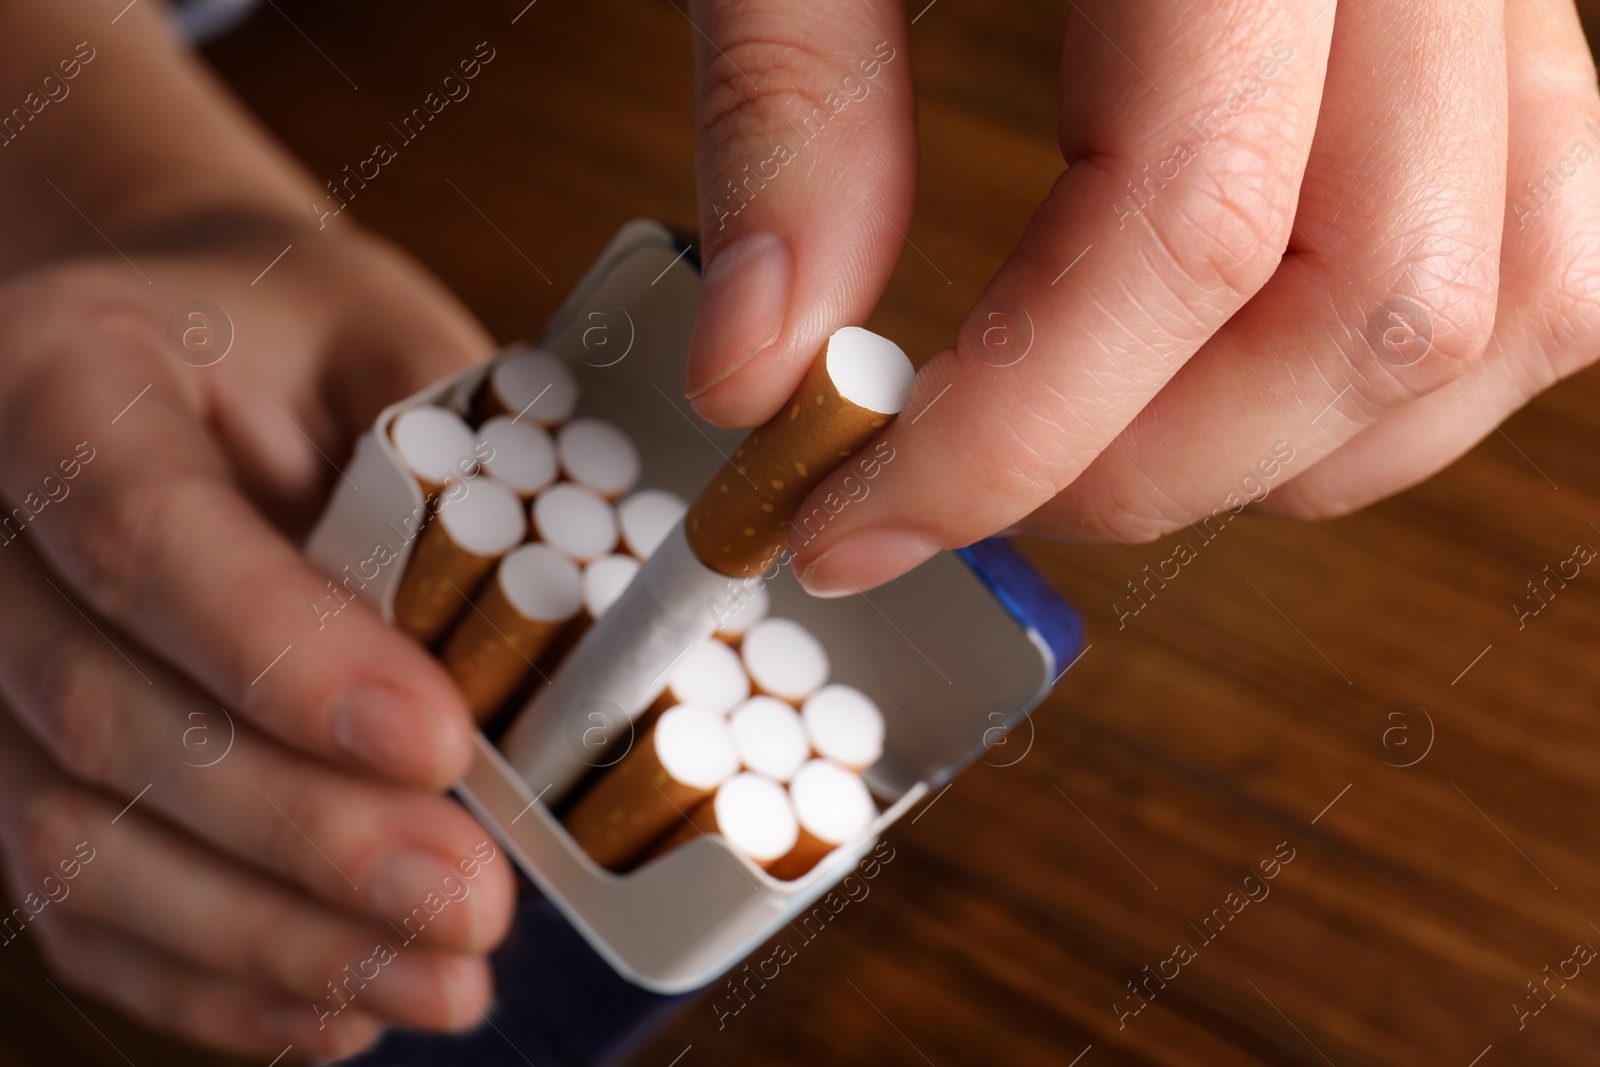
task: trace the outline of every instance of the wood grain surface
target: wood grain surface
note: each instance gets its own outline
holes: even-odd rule
[[[1600,1055],[1600,972],[1587,967],[1520,1029],[1513,1008],[1580,943],[1600,944],[1600,573],[1584,572],[1520,632],[1510,604],[1543,569],[1600,537],[1600,372],[1591,370],[1542,396],[1437,479],[1352,518],[1310,527],[1242,517],[1209,543],[1135,616],[1119,621],[1112,608],[1181,538],[1128,548],[1024,544],[1026,553],[1088,618],[1090,647],[1032,721],[889,838],[896,855],[871,888],[736,1015],[719,1021],[708,993],[634,1056],[637,1065],[732,1063],[1306,1065],[1589,1064]],[[355,163],[480,40],[497,54],[474,84],[351,204],[357,216],[400,242],[444,279],[503,340],[536,332],[620,222],[643,214],[694,229],[690,27],[680,4],[617,0],[412,5],[279,0],[208,52],[226,80],[319,177]],[[912,26],[912,60],[921,97],[921,193],[907,251],[872,325],[921,358],[943,346],[1061,168],[1054,127],[1058,43],[1069,5],[942,0]],[[70,1011],[21,947],[0,955],[1,1064],[122,1064],[107,1038],[139,1065],[229,1063],[176,1046],[94,1006]],[[1276,878],[1245,881],[1276,855]],[[1129,991],[1159,967],[1174,978]]]

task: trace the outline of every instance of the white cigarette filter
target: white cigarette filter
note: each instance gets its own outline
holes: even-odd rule
[[[592,489],[609,500],[617,500],[631,490],[639,478],[641,463],[638,451],[630,437],[614,424],[594,418],[576,418],[561,428],[556,437],[557,454],[561,469],[571,480]]]
[[[830,667],[828,657],[820,642],[800,624],[784,618],[768,618],[750,628],[740,645],[740,654],[756,691],[797,705],[827,682]]]
[[[481,421],[496,415],[508,415],[520,422],[528,421],[545,428],[557,427],[571,417],[578,400],[578,387],[569,370],[560,360],[543,351],[531,350],[504,359],[493,368],[479,395],[477,408]]]
[[[712,638],[703,638],[688,650],[668,674],[668,681],[659,703],[662,707],[680,704],[691,704],[706,707],[725,715],[750,695],[749,681],[736,653],[725,645]]]
[[[612,605],[619,599],[640,568],[640,562],[631,556],[612,554],[593,559],[582,570],[582,606],[591,621],[601,618]]]
[[[543,544],[525,544],[506,555],[451,637],[443,653],[442,661],[460,686],[477,721],[483,722],[535,668],[535,663],[577,614],[580,604],[580,578],[577,566],[567,557]]]
[[[818,756],[829,759],[858,772],[866,770],[882,756],[885,726],[881,711],[872,699],[856,688],[842,684],[831,684],[823,687],[805,700],[801,712],[809,746]]]
[[[788,782],[811,756],[810,750],[800,716],[791,705],[770,697],[757,696],[742,703],[731,712],[729,720],[736,750],[743,766],[781,782]]]
[[[701,803],[691,815],[690,819],[669,837],[658,852],[668,851],[701,835],[720,834],[732,849],[764,868],[791,852],[798,839],[799,828],[788,794],[782,785],[763,775],[746,771],[735,775],[720,785],[713,797]]]
[[[796,879],[809,871],[833,849],[856,839],[868,829],[877,813],[869,792],[858,774],[831,761],[815,758],[802,766],[789,783],[789,789],[800,831],[794,848],[768,869],[776,878]]]
[[[403,464],[417,480],[426,495],[439,493],[448,481],[472,476],[477,466],[477,457],[474,452],[474,435],[466,422],[453,412],[440,407],[420,406],[401,413],[390,425],[390,438]]]
[[[764,572],[789,542],[792,522],[803,500],[834,470],[877,435],[902,408],[916,373],[905,353],[887,339],[858,327],[845,327],[833,333],[789,402],[768,422],[752,432],[692,504],[685,523],[696,557],[713,569],[732,578],[748,578]]]
[[[737,646],[751,628],[768,616],[770,609],[770,596],[761,580],[755,579],[743,584],[734,596],[726,597],[727,602],[719,606],[719,626],[716,632],[717,638],[729,644]]]
[[[426,645],[438,638],[467,604],[475,589],[499,558],[522,541],[526,526],[520,502],[512,491],[489,476],[483,474],[453,486],[445,493],[434,520],[426,527],[411,556],[395,597],[394,614],[398,627]]]
[[[529,500],[556,480],[558,468],[554,443],[545,431],[532,422],[516,421],[512,416],[500,415],[487,420],[479,429],[479,451],[484,469],[511,488],[524,500]]]
[[[903,404],[915,374],[908,358],[892,343],[858,328],[845,328],[832,335],[785,407],[752,433],[692,503],[681,524],[660,543],[616,605],[584,635],[504,739],[505,755],[533,789],[569,787],[582,774],[586,758],[575,753],[570,737],[597,703],[634,719],[650,708],[665,687],[668,670],[685,651],[716,631],[724,619],[729,580],[753,579],[768,569],[787,543],[797,507],[814,488],[887,426]],[[797,700],[810,693],[790,687]]]
[[[671,531],[682,519],[688,508],[688,503],[671,492],[655,489],[644,489],[633,493],[618,505],[617,514],[622,543],[625,549],[641,560],[647,559]]]
[[[582,563],[610,554],[616,546],[618,534],[613,506],[592,490],[570,483],[558,483],[539,494],[531,508],[531,532],[534,538]]]
[[[681,705],[666,711],[617,764],[609,769],[566,815],[565,826],[579,845],[600,865],[614,870],[625,869],[686,817],[689,812],[738,771],[738,762],[725,714],[693,705]]]

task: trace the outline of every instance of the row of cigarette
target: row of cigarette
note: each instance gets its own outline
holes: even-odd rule
[[[596,862],[614,870],[626,870],[702,834],[720,833],[732,848],[779,879],[799,878],[834,848],[859,838],[878,812],[860,773],[881,757],[885,730],[882,714],[871,698],[849,685],[828,683],[829,662],[816,638],[792,620],[771,617],[755,625],[734,650],[713,639],[691,650],[673,671],[660,702],[640,721],[648,725],[635,744],[572,805],[564,820],[569,832]]]
[[[482,723],[525,681],[545,652],[567,646],[614,602],[648,556],[684,514],[687,504],[669,492],[647,489],[625,496],[637,481],[641,464],[636,447],[620,428],[598,419],[570,418],[578,393],[569,373],[558,361],[539,352],[501,362],[484,391],[492,400],[479,406],[491,411],[475,432],[463,418],[442,407],[417,407],[396,417],[389,432],[397,455],[422,488],[432,514],[395,596],[397,626],[428,646],[449,632],[440,654]],[[754,597],[747,610],[725,620],[729,636],[739,634],[764,609],[764,597]]]
[[[425,526],[395,595],[396,625],[422,643],[435,648],[480,722],[487,722],[544,662],[547,670],[609,609],[688,509],[684,500],[658,489],[634,490],[642,468],[638,449],[622,429],[601,420],[576,416],[578,386],[561,362],[542,352],[525,352],[499,362],[472,403],[473,426],[446,407],[418,407],[400,414],[389,427],[394,451],[423,491],[431,521]],[[724,618],[716,636],[690,648],[668,674],[666,689],[639,727],[638,743],[585,792],[567,814],[568,830],[598,863],[620,871],[702,833],[715,833],[777,877],[796,878],[831,849],[858,836],[877,812],[859,774],[882,754],[883,719],[871,698],[848,686],[826,684],[829,666],[820,642],[791,620],[767,619],[768,594],[755,584],[741,607]]]

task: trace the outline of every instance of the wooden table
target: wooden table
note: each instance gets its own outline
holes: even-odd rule
[[[1527,581],[1583,540],[1600,546],[1600,373],[1590,371],[1538,400],[1440,478],[1353,518],[1312,527],[1246,519],[1230,526],[1122,629],[1110,608],[1142,568],[1168,556],[1176,539],[1140,547],[1024,547],[1089,620],[1091,648],[1026,728],[890,837],[896,856],[871,889],[722,1029],[705,997],[639,1052],[633,1063],[1156,1064],[1573,1064],[1594,1062],[1600,1043],[1600,973],[1581,972],[1520,1032],[1512,1006],[1581,942],[1600,946],[1600,654],[1600,578],[1586,573],[1520,633],[1510,606]],[[542,1],[511,21],[526,0],[461,6],[279,2],[210,52],[225,78],[325,178],[353,162],[480,40],[496,48],[494,64],[352,206],[438,272],[503,339],[535,332],[620,221],[643,214],[693,228],[690,24],[668,3]],[[912,27],[913,61],[921,93],[922,194],[910,237],[927,257],[907,254],[873,323],[917,354],[941,347],[1056,175],[1054,80],[1064,6],[944,2]],[[123,1062],[48,992],[15,947],[0,963],[7,998],[31,1012],[0,1063]],[[139,1064],[214,1064],[97,1009],[93,1018]],[[1244,880],[1274,855],[1292,857],[1269,882]]]

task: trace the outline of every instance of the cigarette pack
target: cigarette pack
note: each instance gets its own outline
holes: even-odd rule
[[[833,666],[832,677],[873,695],[887,722],[883,756],[865,775],[882,811],[866,832],[793,881],[778,880],[713,836],[698,837],[621,876],[599,867],[577,846],[547,805],[480,733],[478,759],[456,792],[555,909],[622,979],[657,994],[683,993],[710,983],[813,904],[864,859],[883,831],[980,757],[999,764],[1019,758],[1030,735],[1027,727],[1008,738],[1078,654],[1082,622],[1003,539],[992,539],[956,552],[941,554],[902,578],[860,597],[815,600],[781,567],[764,576],[773,614],[798,620],[822,641]],[[660,224],[639,220],[623,226],[536,343],[568,364],[580,387],[579,413],[625,427],[640,448],[644,484],[692,499],[742,436],[699,421],[682,395],[684,363],[700,282],[691,249]],[[441,405],[466,414],[492,362],[454,376],[385,409],[362,439],[305,551],[335,578],[357,577],[361,595],[392,622],[396,591],[427,509],[422,490],[401,465],[387,432],[395,417],[417,405]],[[891,451],[854,476],[846,507],[863,506],[876,480],[896,477]],[[812,536],[836,513],[820,512],[797,521],[798,536]],[[593,751],[588,738],[562,738],[579,761]],[[625,722],[596,722],[596,730],[629,730]],[[728,614],[743,593],[730,581]]]

